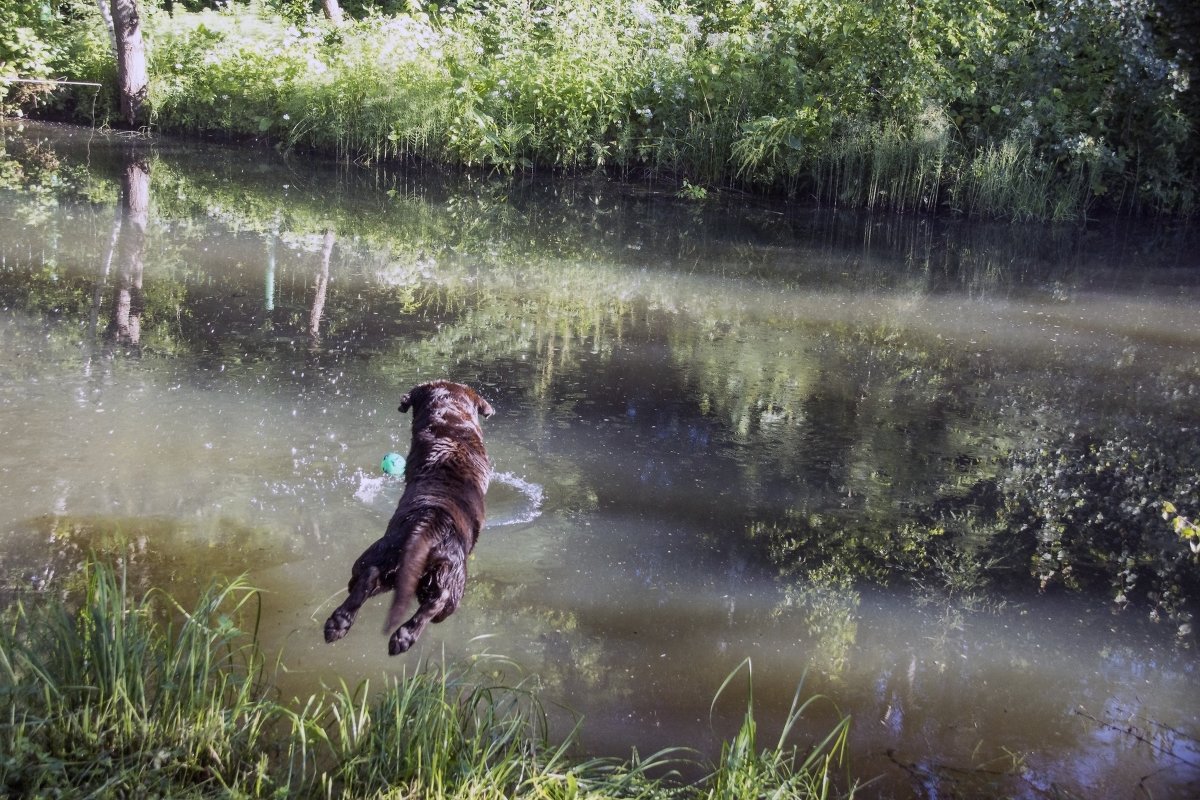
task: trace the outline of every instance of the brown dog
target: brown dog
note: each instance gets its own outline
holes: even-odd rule
[[[390,633],[389,652],[392,656],[409,650],[428,624],[441,622],[455,611],[463,595],[467,576],[465,562],[477,541],[484,520],[486,492],[491,472],[477,416],[490,417],[494,412],[489,403],[466,385],[440,380],[418,385],[402,398],[399,411],[413,410],[412,441],[405,467],[406,488],[382,538],[370,546],[353,564],[347,599],[332,613],[324,628],[326,642],[337,641],[349,631],[363,603],[372,596],[391,589],[395,591],[385,630]],[[414,615],[397,629],[414,594],[420,605]]]

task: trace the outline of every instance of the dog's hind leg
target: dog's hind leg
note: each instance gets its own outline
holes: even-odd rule
[[[389,640],[389,655],[397,655],[411,648],[428,624],[441,622],[454,612],[462,598],[465,585],[465,573],[462,568],[442,561],[435,569],[424,576],[416,594],[420,605],[412,617],[393,633]]]
[[[375,566],[371,566],[354,578],[351,583],[348,598],[331,614],[324,627],[325,642],[331,643],[344,637],[353,624],[361,607],[367,599],[381,591],[380,570]]]

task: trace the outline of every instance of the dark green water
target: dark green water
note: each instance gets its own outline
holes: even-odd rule
[[[726,675],[750,658],[763,745],[771,745],[798,684],[827,696],[797,739],[820,738],[840,713],[852,715],[853,771],[890,796],[996,795],[1190,796],[1200,785],[1194,569],[1154,505],[1166,499],[1195,514],[1198,469],[1189,445],[1200,422],[1200,239],[1184,227],[1100,225],[1064,230],[801,210],[736,202],[697,207],[646,187],[379,171],[282,159],[268,152],[127,140],[80,129],[0,125],[0,564],[6,589],[65,589],[88,550],[123,554],[136,581],[188,594],[216,575],[248,574],[265,592],[264,644],[289,666],[283,690],[305,697],[323,682],[379,680],[420,658],[494,653],[541,677],[545,699],[583,713],[582,744],[591,752],[625,754],[678,745],[710,750],[740,722],[746,694],[733,690],[711,704]],[[407,450],[408,419],[394,410],[405,389],[438,376],[472,383],[498,410],[484,425],[497,479],[464,606],[408,656],[389,660],[380,627],[387,603],[375,600],[344,642],[325,646],[320,627],[342,593],[352,559],[382,531],[402,486],[378,470],[385,452]],[[1025,483],[1089,514],[1067,520],[1111,532],[1107,513],[1132,542],[1149,541],[1123,609],[1103,563],[1066,555],[1071,547],[1002,526],[1004,503],[1023,501]],[[1072,465],[1134,450],[1137,476],[1094,498],[1071,496]],[[1079,446],[1078,459],[1037,456],[1085,440],[1116,445]]]

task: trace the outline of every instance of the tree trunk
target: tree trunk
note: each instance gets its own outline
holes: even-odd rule
[[[330,21],[336,26],[342,25],[343,21],[343,13],[337,0],[323,0],[323,5],[325,14]]]
[[[118,90],[122,115],[130,128],[137,127],[141,120],[143,106],[147,95],[148,83],[147,61],[141,29],[140,16],[136,0],[111,0],[111,13],[115,34]]]
[[[110,38],[110,44],[115,54],[117,51],[117,45],[112,15],[109,0],[96,0],[100,12]]]

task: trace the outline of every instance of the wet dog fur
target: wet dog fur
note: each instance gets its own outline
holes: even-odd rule
[[[347,599],[334,611],[323,627],[327,643],[345,637],[365,600],[388,589],[394,592],[384,632],[389,634],[389,655],[407,652],[430,622],[439,623],[455,612],[463,595],[467,578],[466,560],[476,544],[484,519],[486,493],[491,472],[478,419],[494,414],[491,405],[467,385],[441,380],[418,385],[402,398],[398,411],[413,413],[411,446],[405,463],[405,490],[383,536],[364,551],[352,567]],[[414,595],[420,606],[406,622],[399,625]]]

